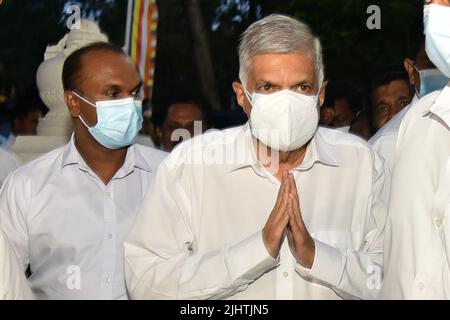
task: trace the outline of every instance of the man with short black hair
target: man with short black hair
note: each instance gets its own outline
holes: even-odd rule
[[[408,75],[405,70],[398,70],[395,69],[391,70],[383,71],[375,76],[372,82],[370,92],[370,115],[371,123],[375,131],[378,130],[394,116],[404,108],[410,104],[413,96],[413,89],[409,82]]]
[[[152,120],[155,130],[156,136],[158,140],[157,142],[162,150],[171,152],[176,145],[191,138],[196,134],[200,134],[209,128],[209,110],[199,97],[187,96],[179,96],[171,99],[169,103],[157,105],[154,109],[152,115]]]
[[[69,143],[27,164],[9,176],[0,194],[0,226],[7,235],[24,271],[29,267],[31,275],[28,279],[33,292],[38,299],[127,299],[123,268],[123,241],[134,219],[136,210],[154,177],[159,164],[166,153],[133,143],[142,124],[140,89],[142,82],[136,66],[120,48],[108,43],[94,43],[72,53],[65,61],[62,74],[64,97],[74,124],[74,132]]]

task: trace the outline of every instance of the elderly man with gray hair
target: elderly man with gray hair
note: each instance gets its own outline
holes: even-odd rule
[[[233,83],[238,102],[250,119],[246,125],[221,131],[210,132],[181,144],[161,165],[154,184],[146,196],[134,226],[125,243],[125,265],[127,285],[132,298],[143,299],[302,299],[375,298],[382,282],[383,233],[386,215],[386,192],[384,164],[365,142],[353,135],[334,130],[318,127],[318,116],[325,94],[324,72],[320,42],[305,24],[284,15],[271,15],[249,26],[242,37],[239,48],[240,68],[240,82]]]

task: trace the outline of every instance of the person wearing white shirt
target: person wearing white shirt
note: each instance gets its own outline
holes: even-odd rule
[[[143,197],[154,177],[159,164],[166,153],[133,143],[141,127],[142,119],[139,96],[142,81],[134,64],[120,48],[108,43],[95,43],[74,52],[65,61],[62,74],[64,95],[70,114],[74,121],[74,132],[69,143],[29,163],[17,170],[7,178],[0,193],[0,227],[6,234],[20,262],[23,272],[29,267],[31,274],[28,279],[31,288],[37,299],[127,299],[123,268],[123,242],[134,220],[135,214]]]
[[[27,300],[34,299],[31,290],[14,253],[9,244],[4,234],[0,231],[0,300]]]
[[[394,163],[398,134],[402,120],[410,108],[422,97],[436,90],[442,89],[449,80],[437,69],[427,56],[425,49],[425,38],[423,34],[423,18],[418,21],[414,21],[409,43],[409,51],[407,56],[404,60],[404,66],[408,74],[410,84],[414,87],[416,93],[411,103],[400,111],[378,130],[369,142],[374,148],[385,160],[392,173]]]
[[[0,187],[7,176],[16,169],[20,166],[20,162],[16,155],[9,151],[5,150],[0,147]]]
[[[406,115],[400,127],[393,173],[388,216],[386,227],[384,260],[385,264],[385,276],[380,298],[389,299],[450,299],[450,225],[449,220],[450,180],[450,120],[449,116],[450,104],[450,83],[443,90],[434,92],[420,99]],[[450,77],[450,3],[446,1],[433,1],[425,5],[424,16],[427,54],[431,60],[445,76]]]
[[[210,132],[179,145],[161,165],[154,183],[145,198],[134,225],[125,243],[125,270],[128,290],[133,299],[306,299],[374,298],[381,284],[383,232],[386,210],[383,163],[367,143],[353,135],[326,128],[317,129],[319,109],[324,100],[323,69],[320,42],[303,23],[284,15],[271,15],[250,26],[244,34],[240,46],[240,83],[233,84],[239,103],[250,118],[247,125],[226,130]]]

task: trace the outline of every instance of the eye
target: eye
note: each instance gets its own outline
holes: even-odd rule
[[[405,107],[410,104],[409,103],[407,100],[403,100],[404,101],[401,101],[400,105],[401,107]]]
[[[107,94],[107,97],[115,99],[119,98],[121,93],[119,90],[111,89],[109,91],[108,89],[106,96]]]
[[[311,85],[307,84],[299,84],[293,88],[293,91],[300,93],[309,93],[311,90],[312,89]]]
[[[268,94],[272,93],[278,90],[278,87],[274,85],[269,83],[264,83],[266,84],[262,84],[258,86],[257,85],[256,91],[261,93]]]
[[[378,111],[376,112],[380,114],[384,114],[388,113],[389,109],[390,108],[386,105],[381,105],[379,106],[378,106],[376,110]]]

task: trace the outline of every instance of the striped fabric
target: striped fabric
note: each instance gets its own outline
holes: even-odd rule
[[[154,80],[155,63],[157,39],[158,12],[156,0],[128,0],[127,25],[125,47],[127,52],[139,67],[142,75],[144,83],[143,90],[144,98],[151,98]]]

